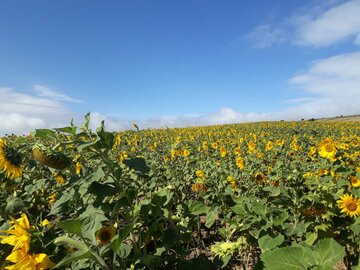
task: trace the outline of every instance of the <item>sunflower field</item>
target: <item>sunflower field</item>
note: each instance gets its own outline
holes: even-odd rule
[[[38,129],[26,136],[7,135],[0,140],[0,269],[20,270],[43,269],[277,269],[358,269],[360,246],[360,122],[270,122],[169,129],[140,129],[135,123],[133,129],[117,133],[106,131],[103,123],[95,132],[89,129],[90,114],[87,114],[83,126],[77,127],[72,123],[67,127],[52,129]]]

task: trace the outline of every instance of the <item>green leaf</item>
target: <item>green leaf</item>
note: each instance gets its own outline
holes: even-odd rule
[[[275,236],[277,237],[272,237],[268,235],[266,235],[258,239],[259,246],[262,252],[264,253],[271,250],[280,245],[284,242],[284,236],[280,234],[281,235]]]
[[[25,204],[23,200],[17,197],[13,197],[9,199],[5,208],[5,211],[8,213],[13,214],[21,211],[26,208]]]
[[[65,257],[57,264],[55,265],[54,269],[59,268],[60,268],[73,262],[76,261],[84,259],[88,259],[92,257],[92,256],[89,250],[79,250],[77,251],[69,254]]]
[[[72,219],[74,220],[67,220],[57,223],[57,226],[65,231],[69,233],[72,233],[80,236],[82,233],[82,229],[83,223],[81,220],[77,219]]]
[[[261,258],[265,265],[265,269],[274,270],[307,270],[309,266],[313,266],[313,258],[309,256],[309,251],[304,247],[285,247],[270,251],[261,255]]]
[[[61,197],[57,199],[51,207],[51,210],[49,214],[47,215],[56,215],[62,213],[66,208],[67,204],[70,200],[74,198],[75,191],[73,190],[75,189],[70,189],[68,192],[64,193]]]
[[[77,134],[76,133],[77,127],[75,126],[69,126],[65,127],[59,128],[54,128],[54,130],[56,130],[60,132],[67,133],[73,135]]]
[[[135,169],[134,170],[145,174],[149,172],[150,170],[150,169],[147,165],[145,160],[142,158],[130,158],[132,159],[127,159],[123,160],[123,163],[131,169]]]
[[[333,270],[333,268],[329,266],[325,265],[320,265],[322,266],[315,266],[310,269],[312,270]]]
[[[83,236],[88,239],[95,241],[96,237],[95,233],[102,227],[102,222],[107,220],[107,219],[104,214],[104,213],[101,209],[95,208],[91,205],[89,205],[85,211],[78,217],[83,220],[82,233]]]
[[[129,255],[131,251],[131,247],[128,245],[124,243],[122,243],[115,248],[110,248],[121,258],[125,258],[129,256],[127,255]]]
[[[128,225],[127,225],[123,228],[119,230],[118,234],[112,239],[110,245],[109,244],[110,249],[116,252],[116,250],[118,250],[123,242],[129,234],[132,229],[132,225],[130,224]]]
[[[236,204],[235,206],[231,207],[231,210],[236,214],[240,216],[244,216],[248,213],[245,208],[245,206],[240,204]]]
[[[345,255],[345,249],[333,239],[329,238],[325,239],[323,239],[316,244],[314,248],[316,260],[317,260],[317,265],[325,265],[332,266],[343,259]]]
[[[76,240],[73,238],[67,237],[69,236],[63,235],[65,236],[61,236],[56,238],[55,237],[54,244],[59,245],[69,245],[74,247],[78,249],[79,250],[87,251],[88,249],[87,247],[82,241]]]
[[[56,136],[55,132],[51,130],[47,129],[36,129],[35,132],[35,136],[39,138],[44,138],[51,137],[55,138]]]
[[[216,207],[217,208],[212,208],[206,215],[206,221],[205,226],[208,228],[210,228],[218,218],[218,208]]]
[[[90,112],[85,115],[85,120],[83,124],[82,129],[83,131],[87,131],[88,129],[89,124],[91,119],[90,114]]]
[[[100,139],[98,136],[96,140],[91,142],[81,143],[80,144],[77,148],[78,153],[79,152],[82,152],[84,149],[88,147],[96,144],[96,143],[100,141]]]
[[[187,205],[191,214],[196,215],[198,215],[206,213],[209,211],[210,207],[207,206],[203,203],[199,201],[193,200],[189,200]]]
[[[356,235],[360,235],[360,224],[354,224],[349,227],[352,232]]]

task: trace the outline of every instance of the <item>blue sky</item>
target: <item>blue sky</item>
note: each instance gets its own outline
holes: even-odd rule
[[[285,0],[273,1],[237,1],[192,0],[172,1],[139,0],[127,1],[50,1],[2,0],[0,4],[0,93],[3,98],[0,102],[0,133],[26,132],[35,128],[66,125],[72,117],[79,120],[87,112],[92,111],[94,126],[104,118],[109,129],[117,130],[128,128],[134,121],[145,127],[180,126],[281,119],[294,119],[359,113],[360,97],[360,21],[359,17],[360,1],[316,1]]]

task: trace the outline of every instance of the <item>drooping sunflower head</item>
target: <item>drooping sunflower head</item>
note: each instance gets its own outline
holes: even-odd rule
[[[337,200],[338,207],[341,209],[341,213],[345,213],[347,215],[351,217],[355,217],[360,215],[360,203],[359,199],[356,198],[351,195],[346,194],[342,196],[341,196],[339,200]]]
[[[0,171],[2,171],[6,176],[7,177],[13,179],[20,177],[22,175],[21,158],[20,154],[13,148],[7,145],[6,144],[1,138],[0,140]]]
[[[99,231],[97,233],[96,238],[100,244],[100,245],[104,245],[108,244],[115,235],[116,231],[114,226],[112,225],[106,225],[102,227],[101,227]]]
[[[32,153],[35,160],[36,160],[40,163],[49,167],[62,170],[68,167],[71,163],[71,162],[70,158],[63,154],[62,153],[53,151],[53,150],[42,145],[35,145],[32,149]]]

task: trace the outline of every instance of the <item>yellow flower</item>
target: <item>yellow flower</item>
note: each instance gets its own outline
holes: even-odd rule
[[[240,155],[241,151],[240,147],[236,147],[235,149],[234,147],[234,154],[236,155]]]
[[[242,157],[239,156],[236,160],[236,163],[237,167],[238,167],[242,170],[244,167],[244,159],[243,161]]]
[[[65,183],[65,177],[61,174],[59,173],[55,175],[54,178],[56,182],[62,185]]]
[[[75,167],[76,175],[80,175],[80,174],[82,171],[82,166],[80,162],[79,161],[77,162],[76,163]]]
[[[237,182],[232,176],[228,176],[227,179],[227,180],[233,188],[236,188],[237,186]]]
[[[204,184],[200,182],[196,182],[198,183],[193,184],[191,188],[193,191],[198,192],[206,192],[208,190],[205,184]]]
[[[334,143],[331,138],[326,138],[319,144],[318,151],[319,155],[322,157],[329,159],[333,161],[335,158],[336,153],[337,151]]]
[[[116,231],[114,226],[112,225],[106,225],[108,226],[103,226],[98,232],[96,236],[97,239],[101,245],[105,245],[108,244],[115,235]]]
[[[53,194],[48,197],[49,201],[50,206],[51,205],[55,202],[56,198],[56,195],[58,194],[55,193]]]
[[[14,220],[16,219],[10,218],[12,219],[11,223],[14,224],[7,230],[0,230],[0,232],[6,233],[9,235],[5,236],[0,236],[1,239],[2,237],[1,243],[4,244],[8,244],[14,246],[13,251],[19,249],[23,249],[27,252],[29,250],[30,246],[30,237],[31,235],[26,231],[35,227],[31,226],[30,225],[28,219],[26,215],[27,214],[23,214],[22,213],[21,218]]]
[[[252,141],[251,140],[248,144],[248,153],[252,153],[255,152],[256,146],[254,142]]]
[[[258,172],[254,174],[254,177],[257,182],[258,183],[260,184],[265,182],[266,178],[264,174],[265,173],[259,172]]]
[[[214,142],[211,144],[212,148],[217,149],[218,147],[218,143],[216,142]]]
[[[345,213],[347,215],[351,217],[355,217],[360,215],[360,204],[359,200],[351,195],[346,194],[342,196],[341,196],[339,200],[337,200],[338,207],[341,209],[341,213]]]
[[[50,227],[51,225],[50,221],[47,219],[46,219],[42,221],[41,224],[43,227]]]
[[[184,156],[186,157],[190,155],[190,151],[187,149],[186,148],[183,152],[183,156]]]
[[[27,253],[28,252],[22,249],[19,249],[14,251],[5,259],[15,264],[5,267],[5,269],[12,270],[39,270],[48,269],[54,267],[55,265],[49,258],[46,254],[43,253],[37,254],[32,255]]]
[[[225,157],[227,153],[226,149],[223,145],[222,147],[221,145],[220,150],[221,157]]]
[[[270,141],[268,141],[265,147],[265,150],[268,151],[269,151],[273,149],[273,143]]]
[[[121,139],[120,134],[118,134],[115,139],[114,143],[112,147],[112,150],[114,150],[120,145],[121,141]]]
[[[281,139],[278,139],[278,141],[277,139],[275,143],[277,143],[275,144],[281,147],[284,145],[285,141]]]
[[[320,169],[318,172],[318,174],[319,176],[328,175],[329,171],[328,173],[328,170],[324,169]]]
[[[0,140],[0,171],[2,171],[6,176],[6,177],[14,179],[20,177],[22,174],[21,160],[21,156],[17,153],[17,151],[10,147],[6,145],[6,144],[1,138]]]
[[[200,178],[201,179],[205,179],[205,173],[201,170],[197,170],[196,172],[196,176]]]
[[[315,155],[317,151],[316,147],[312,146],[309,151],[308,153],[308,157],[312,160],[315,160]]]
[[[349,176],[350,181],[352,186],[355,187],[359,187],[360,185],[360,178],[359,178],[355,176]]]

